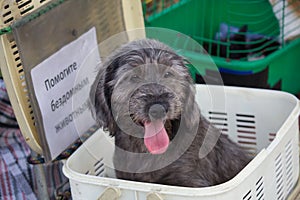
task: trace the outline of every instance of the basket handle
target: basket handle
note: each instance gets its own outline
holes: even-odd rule
[[[98,199],[99,200],[118,200],[120,198],[121,194],[121,192],[119,188],[109,187],[108,188],[107,187]]]
[[[159,194],[155,193],[151,193],[147,195],[147,200],[163,200],[163,199]]]

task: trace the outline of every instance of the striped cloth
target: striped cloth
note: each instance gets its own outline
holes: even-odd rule
[[[26,143],[20,131],[7,95],[5,85],[2,79],[0,79],[0,200],[31,200],[40,199],[36,196],[38,183],[37,176],[34,172],[34,167],[38,167],[28,163],[27,160],[31,153],[30,149]],[[43,166],[46,178],[47,192],[49,196],[49,199],[56,199],[59,194],[61,199],[65,199],[69,198],[69,186],[67,178],[63,175],[61,170],[62,166],[62,162],[54,162]]]
[[[0,78],[0,127],[5,128],[3,127],[10,128],[18,128],[18,125],[12,108],[10,104],[6,89],[3,79]]]
[[[32,182],[32,167],[27,162],[27,157],[30,153],[30,150],[25,143],[21,134],[18,129],[14,129],[0,128],[0,155],[1,153],[0,162],[0,174],[1,172],[0,181],[1,186],[0,189],[0,199],[6,200],[15,199],[30,199],[34,200],[36,197],[33,191]]]

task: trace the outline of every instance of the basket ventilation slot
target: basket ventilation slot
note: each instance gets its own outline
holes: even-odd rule
[[[4,18],[11,15],[11,11],[9,11],[7,12],[2,15]]]
[[[276,135],[276,133],[269,133],[269,142],[271,142],[275,139]]]
[[[32,5],[32,0],[27,0],[29,1],[21,1],[18,5],[18,9],[20,10],[20,14],[22,15],[26,14],[26,13],[34,8],[33,3]]]
[[[14,19],[13,14],[12,16],[12,11],[10,9],[10,5],[8,4],[6,6],[5,4],[3,8],[4,8],[3,12],[5,13],[2,14],[3,22],[4,24],[8,24],[12,22]]]
[[[244,195],[243,200],[251,200],[252,199],[251,190],[250,190]]]
[[[104,176],[104,171],[105,169],[103,161],[103,158],[102,158],[94,164],[95,174],[97,176]]]
[[[264,181],[262,176],[257,182],[256,185],[256,196],[257,200],[263,200],[264,198]]]
[[[3,11],[1,14],[2,20],[4,25],[9,25],[13,23],[18,17],[23,16],[29,13],[39,7],[43,4],[49,1],[50,0],[40,0],[36,2],[32,0],[17,0],[15,1],[8,1],[9,3],[3,5],[2,10]]]
[[[221,112],[216,112],[210,111],[209,114],[209,120],[214,126],[220,130],[221,130],[222,134],[227,135],[228,135],[228,120],[227,113]]]
[[[292,143],[290,140],[286,145],[285,150],[285,154],[286,172],[286,181],[287,193],[289,193],[293,188],[293,175],[294,177],[293,170],[293,148]]]
[[[30,113],[30,117],[33,121],[33,125],[35,125],[34,118],[35,120],[33,110],[31,105],[29,97],[28,92],[27,86],[25,80],[25,76],[22,63],[21,62],[21,61],[18,48],[15,42],[16,41],[11,41],[10,44],[11,51],[13,58],[14,56],[15,69],[18,75],[19,81],[22,87],[22,92],[23,90],[24,96],[25,96],[28,103],[28,113]]]
[[[284,187],[283,174],[283,165],[282,156],[280,153],[275,160],[275,166],[276,182],[276,189],[277,199],[279,200],[283,200],[284,198],[284,190],[283,185]]]
[[[237,142],[251,155],[255,155],[257,152],[257,141],[256,130],[255,117],[254,115],[244,114],[236,114],[237,137]]]

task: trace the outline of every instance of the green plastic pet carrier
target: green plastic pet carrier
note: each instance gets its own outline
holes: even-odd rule
[[[262,88],[280,89],[297,95],[300,91],[300,57],[300,2],[296,0],[254,0],[250,1],[236,0],[223,0],[225,1],[211,0],[143,0],[143,7],[145,23],[146,27],[162,27],[178,31],[189,36],[200,44],[213,59],[218,68],[219,72],[210,68],[203,53],[188,50],[182,52],[183,55],[197,64],[190,68],[193,76],[197,82],[202,82],[204,77],[213,79],[216,73],[221,73],[224,84]]]

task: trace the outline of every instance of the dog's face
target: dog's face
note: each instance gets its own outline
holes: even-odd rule
[[[192,79],[186,66],[184,59],[165,45],[157,41],[147,39],[132,42],[122,47],[113,54],[103,65],[96,78],[91,90],[91,100],[95,116],[100,125],[108,129],[112,135],[116,134],[119,130],[126,134],[143,139],[145,145],[149,152],[153,154],[157,154],[164,153],[168,147],[170,142],[175,136],[178,130],[179,124],[183,123],[187,127],[192,127],[199,117],[198,107],[194,100],[195,91]]]

